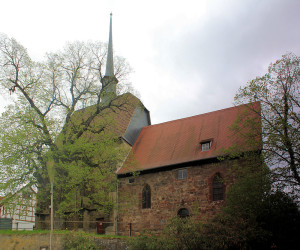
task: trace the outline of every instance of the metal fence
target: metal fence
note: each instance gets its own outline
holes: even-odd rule
[[[119,223],[114,223],[110,221],[106,221],[99,219],[95,221],[85,221],[79,220],[81,221],[67,220],[54,220],[53,225],[54,230],[66,230],[83,231],[91,233],[111,235],[122,235],[131,236],[136,235],[143,231],[143,228],[137,223],[125,223],[117,222]],[[0,229],[25,230],[33,230],[37,229],[46,230],[50,230],[51,226],[50,220],[45,220],[43,221],[37,220],[34,226],[30,228],[25,223],[16,225],[17,224],[10,219],[4,219],[6,220],[0,219]],[[153,223],[149,229],[153,232],[157,231],[157,232],[161,231],[163,225],[153,225]]]
[[[121,223],[123,222],[114,223],[110,221],[105,221],[100,219],[95,221],[72,221],[74,220],[67,221],[63,221],[55,220],[53,223],[53,228],[56,230],[66,230],[83,231],[93,233],[111,235],[120,235],[133,236],[138,234],[145,230],[137,223]],[[43,221],[36,221],[36,229],[45,229],[49,230],[51,226],[50,224],[50,220]],[[151,227],[146,229],[150,229],[153,232],[160,232],[163,228],[164,225],[160,224],[159,225],[151,224]]]

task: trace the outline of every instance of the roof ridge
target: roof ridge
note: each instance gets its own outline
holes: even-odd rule
[[[180,122],[178,121],[186,120],[209,114],[223,111],[232,109],[236,109],[236,108],[244,106],[248,106],[250,104],[259,103],[259,101],[255,101],[257,102],[246,103],[248,104],[243,104],[235,106],[222,109],[217,110],[204,113],[187,117],[173,120],[160,123],[151,125],[145,127],[143,128],[148,128],[150,127],[163,125],[171,123]]]

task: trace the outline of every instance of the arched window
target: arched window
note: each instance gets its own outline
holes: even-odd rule
[[[213,201],[215,201],[224,200],[224,189],[223,180],[220,174],[218,173],[214,176],[212,186],[213,184]]]
[[[151,208],[151,190],[149,185],[147,183],[143,189],[142,194],[142,207],[143,209],[147,208]]]
[[[189,216],[189,210],[185,208],[181,208],[178,212],[178,216],[181,218],[185,218]]]

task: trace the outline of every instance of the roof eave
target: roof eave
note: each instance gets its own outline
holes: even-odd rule
[[[173,164],[161,165],[144,169],[138,169],[133,171],[129,171],[122,173],[118,174],[118,172],[116,173],[118,178],[127,175],[129,175],[135,172],[140,172],[140,173],[144,172],[158,169],[167,168],[178,166],[185,164],[189,164],[199,162],[199,163],[201,162],[213,160],[218,160],[219,162],[218,158],[223,156],[225,155],[218,155],[216,156],[203,158],[190,161],[186,161],[174,163]],[[259,149],[255,150],[251,150],[247,152],[256,152],[260,154],[262,150],[263,149]],[[120,169],[121,170],[122,166]],[[244,153],[246,153],[245,151]],[[236,158],[238,158],[237,156]]]

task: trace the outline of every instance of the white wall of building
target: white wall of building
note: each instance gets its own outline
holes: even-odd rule
[[[35,222],[36,200],[36,192],[32,187],[27,186],[12,196],[8,202],[0,207],[0,219],[5,218],[12,219],[12,230],[32,230],[35,226]]]

